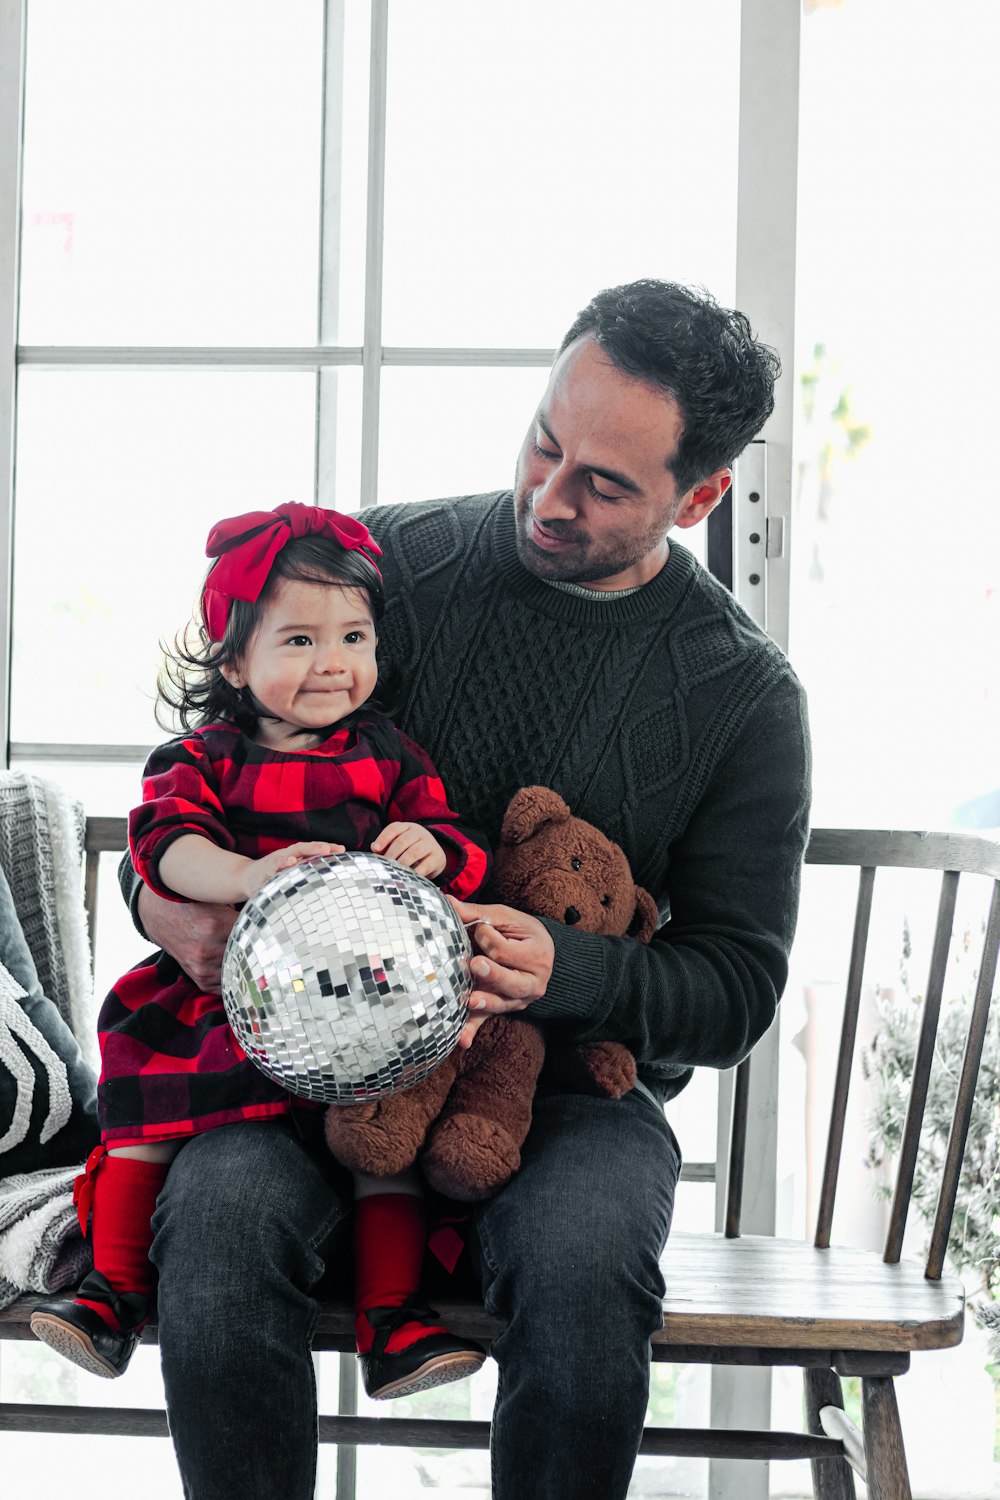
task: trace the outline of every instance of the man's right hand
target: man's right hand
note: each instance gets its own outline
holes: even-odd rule
[[[220,993],[222,959],[228,937],[237,916],[234,906],[216,904],[168,901],[143,885],[138,898],[138,912],[143,927],[150,940],[171,955],[190,978],[206,993]]]

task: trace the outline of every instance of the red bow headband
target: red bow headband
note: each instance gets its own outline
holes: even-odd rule
[[[278,505],[273,511],[255,511],[223,520],[212,526],[206,546],[206,556],[219,558],[208,574],[202,597],[202,614],[210,639],[221,642],[233,599],[254,602],[259,599],[269,576],[276,556],[292,539],[314,534],[332,537],[347,551],[363,551],[378,569],[371,554],[381,556],[381,549],[363,524],[351,516],[296,502]]]

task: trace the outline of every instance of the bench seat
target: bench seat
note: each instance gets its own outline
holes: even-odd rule
[[[677,1346],[697,1346],[701,1359],[705,1348],[785,1350],[794,1365],[798,1352],[845,1350],[900,1353],[949,1347],[961,1342],[965,1301],[961,1281],[947,1274],[937,1281],[927,1280],[921,1264],[904,1261],[886,1265],[879,1255],[847,1247],[820,1249],[798,1241],[752,1236],[731,1239],[715,1234],[677,1233],[671,1237],[662,1262],[667,1288],[662,1331],[653,1336],[654,1357],[666,1361],[685,1358]],[[503,1326],[476,1301],[437,1298],[435,1304],[454,1333],[489,1342]],[[353,1349],[353,1311],[346,1301],[324,1302],[313,1347],[322,1350]],[[0,1338],[30,1338],[30,1313],[42,1297],[23,1297],[0,1312]],[[144,1334],[144,1342],[156,1342],[155,1323]]]

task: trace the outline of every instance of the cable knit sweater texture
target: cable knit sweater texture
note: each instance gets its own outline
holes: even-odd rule
[[[673,542],[666,568],[637,593],[591,601],[553,588],[522,567],[517,557],[511,493],[373,509],[362,516],[382,547],[388,607],[380,629],[381,655],[398,667],[408,692],[398,720],[435,760],[460,813],[497,841],[503,809],[521,785],[546,784],[625,849],[637,880],[653,893],[666,920],[650,945],[596,936],[548,922],[557,949],[552,981],[530,1014],[580,1039],[619,1039],[636,1052],[643,1080],[662,1099],[677,1093],[694,1065],[731,1066],[745,1055],[768,1027],[784,985],[797,908],[800,865],[808,833],[809,747],[803,691],[782,653],[684,547]]]
[[[372,509],[361,515],[382,547],[387,606],[380,628],[380,661],[398,668],[406,692],[397,721],[435,760],[456,810],[496,842],[505,805],[521,785],[548,785],[625,849],[637,881],[653,893],[665,921],[651,944],[600,937],[548,922],[557,954],[547,994],[531,1006],[531,1016],[578,1040],[613,1039],[629,1045],[640,1062],[640,1076],[659,1099],[676,1095],[695,1065],[729,1067],[744,1057],[770,1024],[786,979],[808,823],[809,749],[804,694],[786,659],[718,582],[674,539],[661,574],[635,593],[591,601],[552,587],[523,568],[516,553],[512,496],[508,492]]]

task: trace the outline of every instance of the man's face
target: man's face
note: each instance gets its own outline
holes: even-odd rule
[[[667,533],[673,525],[691,525],[708,513],[729,484],[729,470],[723,470],[679,497],[669,464],[684,432],[679,404],[660,389],[626,375],[614,365],[589,335],[571,344],[555,362],[546,391],[520,452],[514,486],[518,554],[523,564],[541,579],[583,583],[599,588],[621,589],[645,583],[659,572],[668,556]]]

